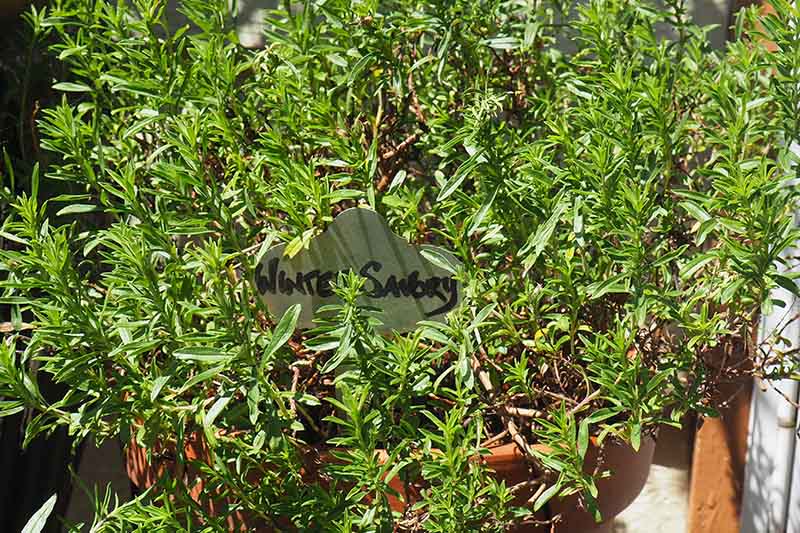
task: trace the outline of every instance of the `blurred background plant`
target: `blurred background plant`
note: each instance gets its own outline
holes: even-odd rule
[[[64,68],[57,58],[47,51],[48,33],[40,24],[41,11],[25,11],[31,2],[10,0],[0,5],[0,159],[0,220],[8,219],[10,206],[17,194],[30,189],[30,178],[37,164],[46,165],[51,157],[38,146],[35,122],[41,109],[51,104],[59,95],[51,89],[52,79],[64,76]],[[62,496],[53,508],[55,514],[64,515],[71,488],[69,467],[77,462],[66,429],[58,430],[52,436],[35,439],[26,449],[22,448],[26,415],[20,412],[0,419],[0,466],[10,482],[0,485],[0,501],[14,503],[0,505],[0,530],[19,531],[45,498],[58,491]],[[7,334],[24,326],[20,306],[3,302],[0,306],[0,333]],[[44,379],[40,387],[48,397],[59,397],[67,388]],[[6,234],[0,234],[0,249],[17,246]],[[48,530],[59,530],[54,521]],[[34,2],[41,9],[42,2]],[[3,271],[0,279],[6,279]]]

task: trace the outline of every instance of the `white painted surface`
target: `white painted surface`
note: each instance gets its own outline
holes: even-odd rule
[[[797,384],[789,382],[777,382],[770,386],[764,383],[757,383],[751,407],[750,429],[745,476],[745,481],[741,521],[741,533],[783,533],[787,515],[795,439],[793,426],[780,427],[778,412],[788,403],[774,388],[780,389],[785,394],[792,394],[796,396]]]
[[[742,533],[800,533],[800,452],[797,445],[799,428],[795,406],[800,395],[800,383],[790,380],[755,383],[751,412],[742,514]],[[775,333],[788,341],[775,346],[776,350],[784,351],[800,347],[800,301],[784,288],[772,291],[776,298],[791,304],[784,309],[776,307],[771,314],[763,318],[758,342],[770,339]],[[790,265],[779,265],[781,271],[799,271],[800,243],[796,243],[781,254]],[[800,213],[795,212],[795,225],[800,225]],[[796,153],[800,153],[800,146],[794,145],[790,148]]]
[[[784,531],[787,515],[795,441],[794,431],[795,415],[784,395],[790,398],[797,398],[797,383],[785,380],[774,382],[759,382],[755,383],[751,411],[742,513],[742,533],[776,533]],[[796,321],[786,325],[787,321],[800,310],[798,303],[785,289],[776,290],[776,297],[792,303],[786,310],[777,308],[773,313],[762,320],[759,342],[785,326],[783,335],[795,343],[800,339],[800,325]]]
[[[787,533],[800,533],[800,448],[797,444],[797,437],[800,432],[800,425],[796,425],[794,429],[794,435],[792,436],[795,440],[794,454],[791,474],[791,482],[788,499],[786,529]],[[797,397],[800,397],[799,391]]]
[[[792,439],[794,444],[793,453],[793,457],[790,474],[791,480],[787,506],[786,529],[787,533],[800,533],[800,446],[798,446],[798,439],[800,439],[800,417],[797,412],[796,408],[797,402],[792,406],[784,405],[784,409],[792,409],[794,418],[793,431]],[[800,401],[800,384],[795,382],[795,389],[793,398]],[[793,143],[790,148],[795,155],[800,155],[800,145]],[[795,223],[800,225],[800,213],[796,213]],[[792,186],[799,185],[795,179]],[[787,425],[788,420],[785,420],[783,425]],[[797,263],[794,270],[798,269]],[[800,332],[798,336],[800,339]]]

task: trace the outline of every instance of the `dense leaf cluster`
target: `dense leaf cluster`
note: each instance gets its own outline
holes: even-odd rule
[[[263,50],[239,46],[227,0],[184,0],[181,9],[191,24],[176,25],[161,1],[58,0],[30,17],[36,39],[47,38],[70,74],[54,86],[65,98],[39,115],[41,144],[57,161],[33,173],[30,193],[3,196],[13,212],[2,223],[0,302],[14,306],[12,331],[0,345],[0,416],[34,408],[28,438],[63,424],[77,437],[136,439],[158,465],[167,449],[181,472],[186,444],[204,443],[209,464],[193,465],[205,480],[201,500],[225,498],[226,512],[214,514],[193,503],[185,482],[165,477],[157,489],[113,510],[99,501],[96,531],[126,531],[136,527],[176,531],[200,520],[208,531],[226,527],[227,514],[285,529],[340,531],[458,531],[501,530],[558,494],[578,493],[594,509],[596,476],[582,470],[590,436],[625,440],[638,449],[642,438],[662,423],[678,424],[685,412],[712,413],[715,387],[741,373],[792,375],[795,368],[779,349],[780,334],[756,345],[755,326],[761,313],[776,304],[774,289],[797,290],[780,254],[795,239],[792,141],[800,141],[797,84],[800,60],[798,8],[778,0],[775,15],[756,25],[753,11],[739,17],[734,39],[722,53],[709,50],[703,30],[689,23],[682,1],[668,0],[662,9],[641,0],[542,1],[492,0],[305,1],[269,13]],[[256,295],[252,270],[269,246],[283,242],[294,255],[346,208],[359,205],[376,210],[409,242],[444,245],[460,259],[465,301],[444,324],[426,323],[413,332],[383,336],[373,331],[380,314],[358,304],[364,281],[350,274],[336,283],[341,305],[322,310],[316,330],[294,333],[298,308],[274,318]],[[529,459],[546,472],[538,498],[526,508],[511,507],[513,489],[495,481],[475,458],[486,440],[549,445]],[[425,482],[419,501],[393,513],[388,500],[391,479]],[[337,447],[321,481],[307,476],[310,445]],[[55,403],[43,399],[36,382],[44,372],[71,390]]]

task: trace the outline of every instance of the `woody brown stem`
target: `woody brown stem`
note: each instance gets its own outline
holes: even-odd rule
[[[382,160],[385,161],[391,160],[404,151],[410,146],[414,144],[419,138],[419,132],[414,132],[416,133],[411,134],[394,149],[384,153],[381,157]]]

